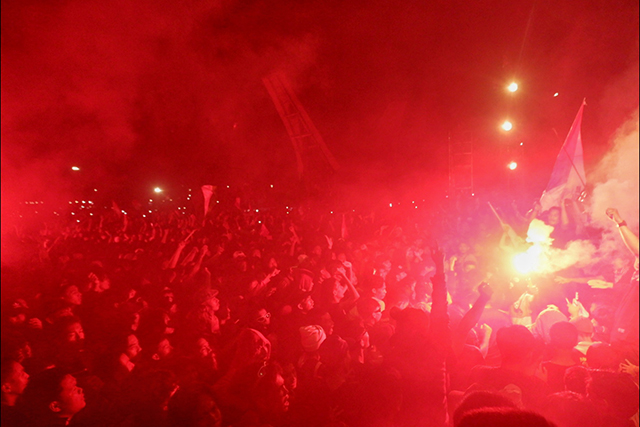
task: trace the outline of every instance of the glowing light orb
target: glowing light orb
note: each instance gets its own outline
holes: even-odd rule
[[[71,169],[71,170],[75,171],[79,171],[80,169],[80,168],[76,166],[72,166]]]
[[[159,187],[155,187],[154,190],[155,193],[161,193],[163,190]]]
[[[511,82],[507,88],[508,91],[513,93],[517,91],[519,87],[517,83],[516,82]]]
[[[501,128],[505,131],[511,131],[513,128],[513,123],[508,120],[506,120],[502,123]]]
[[[536,250],[532,251],[528,251],[523,253],[516,254],[513,258],[513,264],[518,273],[525,275],[531,274],[533,272],[537,271],[540,267],[540,253]]]
[[[513,171],[513,170],[517,169],[518,165],[518,163],[514,161],[513,161],[508,164],[508,168]]]
[[[554,93],[553,97],[558,97],[559,95],[559,93],[557,92],[555,93]]]
[[[554,228],[549,226],[539,219],[535,219],[530,222],[526,240],[531,246],[524,252],[515,255],[512,260],[514,268],[521,274],[526,275],[536,272],[543,272],[549,261],[552,256],[550,251],[553,240],[550,236]]]

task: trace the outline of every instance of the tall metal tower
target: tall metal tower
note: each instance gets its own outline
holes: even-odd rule
[[[322,137],[298,99],[285,75],[281,73],[275,73],[262,79],[286,128],[295,150],[298,176],[300,180],[310,181],[327,175],[337,170],[339,166],[334,157],[327,147]]]
[[[474,194],[473,152],[473,136],[471,132],[463,132],[456,134],[450,134],[448,143],[449,149],[449,195]]]

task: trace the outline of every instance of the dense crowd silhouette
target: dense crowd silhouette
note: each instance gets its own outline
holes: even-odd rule
[[[635,268],[629,254],[606,260],[587,270],[572,269],[545,276],[520,277],[511,270],[508,236],[539,215],[556,228],[556,244],[562,245],[582,231],[560,220],[560,210],[540,214],[534,209],[526,215],[505,212],[512,225],[500,229],[490,212],[483,215],[477,205],[464,211],[440,212],[419,222],[415,216],[352,212],[338,214],[306,205],[285,209],[250,209],[237,199],[235,206],[215,206],[204,219],[192,212],[168,208],[152,214],[106,210],[90,218],[64,220],[31,229],[18,229],[6,240],[31,257],[17,265],[2,265],[2,426],[189,426],[278,427],[557,426],[561,427],[638,426],[638,296],[637,243]],[[589,287],[588,278],[611,282],[613,286]],[[616,211],[613,220],[625,228]]]

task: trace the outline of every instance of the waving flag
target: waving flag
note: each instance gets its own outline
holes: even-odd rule
[[[566,197],[571,197],[584,189],[586,182],[584,167],[583,150],[581,138],[581,126],[583,110],[586,103],[584,100],[576,116],[558,156],[549,182],[546,189],[543,193],[540,200],[543,212],[555,206],[560,206],[563,201]]]
[[[216,189],[216,187],[211,185],[202,185],[201,189],[203,193],[204,201],[204,217],[206,218],[208,211],[209,211],[211,199]]]
[[[341,234],[341,238],[344,240],[348,239],[349,235],[348,229],[346,221],[346,215],[344,214],[342,215]]]

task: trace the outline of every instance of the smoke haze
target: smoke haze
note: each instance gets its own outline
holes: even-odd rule
[[[594,226],[603,230],[603,234],[599,252],[602,256],[609,256],[626,253],[626,249],[615,225],[605,214],[606,209],[610,207],[617,208],[634,232],[638,233],[639,211],[639,137],[639,126],[638,109],[633,115],[616,133],[611,140],[611,149],[604,157],[589,178],[595,185],[592,192],[589,209],[591,220]]]

